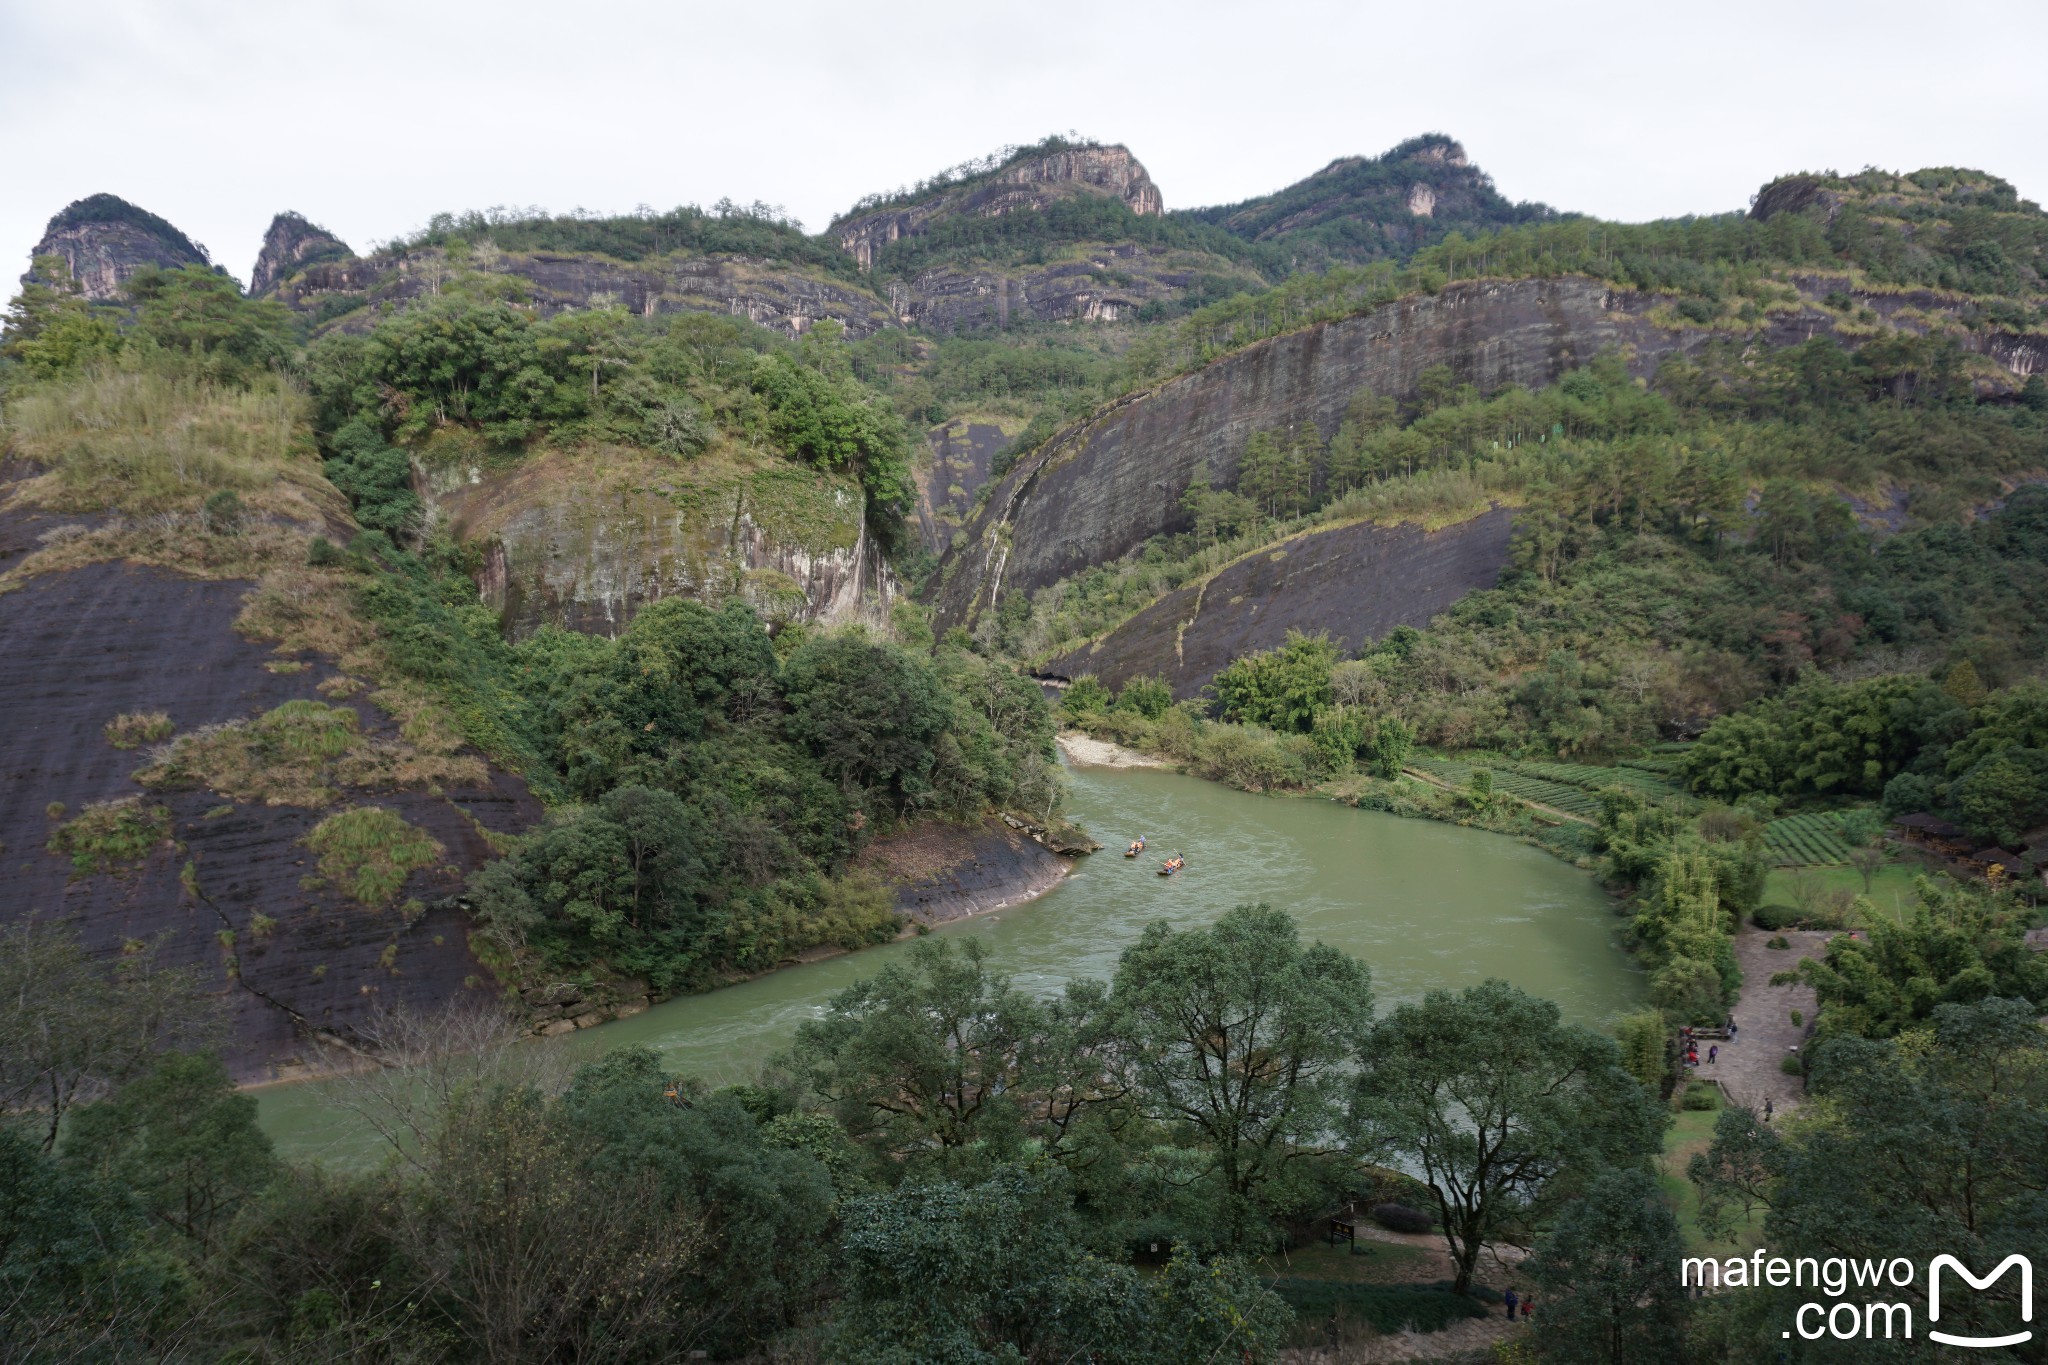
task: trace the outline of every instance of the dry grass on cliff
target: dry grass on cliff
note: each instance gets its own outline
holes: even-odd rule
[[[458,752],[445,726],[422,709],[394,740],[362,733],[360,718],[352,708],[303,699],[286,703],[256,718],[197,729],[161,747],[135,779],[150,788],[203,788],[238,801],[315,808],[331,805],[346,790],[432,788],[443,785],[479,786],[489,780],[482,760]]]
[[[38,385],[10,399],[0,420],[10,452],[43,468],[44,474],[19,486],[15,499],[57,511],[118,513],[133,517],[196,509],[215,492],[232,491],[256,512],[315,522],[342,510],[321,474],[305,423],[305,398],[291,379],[277,374],[260,375],[246,387],[226,387],[166,364],[98,369],[67,382]]]

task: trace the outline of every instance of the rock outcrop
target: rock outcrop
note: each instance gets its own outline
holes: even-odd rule
[[[1644,318],[1652,302],[1585,278],[1458,286],[1257,343],[1203,368],[1119,399],[1027,455],[997,484],[942,566],[936,600],[942,625],[962,624],[1001,592],[1042,588],[1083,568],[1117,559],[1154,535],[1186,528],[1181,498],[1199,470],[1218,486],[1231,486],[1251,435],[1309,421],[1334,433],[1354,395],[1363,390],[1405,397],[1428,366],[1444,365],[1485,391],[1513,383],[1539,387],[1610,347],[1633,346],[1638,367],[1646,371],[1688,334],[1662,332]]]
[[[354,254],[345,242],[295,212],[287,211],[275,216],[266,234],[253,269],[249,292],[252,297],[259,297],[270,293],[284,280],[312,264],[353,259]]]
[[[856,213],[834,222],[828,230],[865,270],[873,267],[881,251],[890,243],[926,232],[932,223],[948,217],[995,217],[1044,207],[1071,194],[1095,194],[1116,198],[1141,217],[1163,213],[1162,195],[1141,163],[1122,145],[1068,148],[1020,156],[994,171],[942,188],[922,200]]]
[[[277,297],[289,307],[342,331],[366,331],[388,312],[436,292],[462,268],[515,277],[534,306],[545,313],[609,302],[646,317],[688,311],[733,314],[796,336],[826,317],[838,321],[855,340],[896,324],[880,297],[863,288],[805,268],[734,255],[681,255],[629,263],[600,256],[559,252],[506,252],[479,247],[457,262],[441,248],[423,248],[394,254],[314,263],[273,285]]]
[[[1507,558],[1512,513],[1500,508],[1432,532],[1417,526],[1356,523],[1318,529],[1260,549],[1148,606],[1090,645],[1054,659],[1041,671],[1065,679],[1091,672],[1114,689],[1140,675],[1165,678],[1179,699],[1194,697],[1225,665],[1241,655],[1282,645],[1289,630],[1328,634],[1341,648],[1354,653],[1401,625],[1420,627],[1471,591],[1494,586]]]
[[[942,333],[972,330],[999,330],[1023,322],[1110,322],[1133,319],[1148,304],[1174,302],[1199,285],[1213,288],[1218,279],[1226,282],[1225,290],[1261,291],[1268,283],[1244,266],[1204,252],[1151,247],[1128,242],[1088,244],[1074,249],[1069,259],[1041,265],[1015,263],[998,266],[941,265],[887,286],[892,310],[904,324]]]
[[[163,219],[114,195],[101,193],[74,202],[52,218],[32,257],[55,256],[65,261],[84,298],[97,302],[119,298],[128,279],[141,270],[154,267],[171,269],[210,263],[205,250]],[[33,266],[24,281],[34,278]]]
[[[931,820],[880,838],[864,850],[858,862],[890,886],[897,912],[914,923],[929,925],[1001,909],[1033,899],[1055,887],[1072,870],[1069,861],[1022,827],[991,817],[976,827]]]
[[[714,472],[633,450],[607,448],[597,452],[550,452],[529,458],[508,472],[445,464],[419,473],[418,483],[435,517],[445,518],[456,538],[485,547],[478,592],[513,635],[523,636],[546,624],[616,637],[648,603],[672,596],[690,596],[714,605],[737,594],[775,628],[798,620],[828,623],[883,619],[900,588],[864,525],[864,495],[853,480],[785,466],[723,468]]]

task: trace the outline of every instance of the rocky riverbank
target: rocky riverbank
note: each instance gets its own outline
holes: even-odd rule
[[[932,925],[1010,907],[1037,898],[1057,886],[1071,872],[1073,855],[1089,851],[1094,845],[1063,839],[1018,820],[1016,824],[993,818],[978,826],[959,826],[934,822],[878,840],[862,855],[861,864],[891,885],[898,913],[914,925]]]

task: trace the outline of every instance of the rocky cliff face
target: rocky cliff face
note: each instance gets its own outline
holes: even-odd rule
[[[1494,586],[1507,557],[1512,514],[1500,508],[1433,532],[1411,525],[1387,526],[1359,523],[1319,529],[1255,551],[1200,582],[1186,585],[1136,614],[1097,641],[1050,661],[1044,672],[1067,679],[1091,672],[1115,689],[1136,676],[1165,678],[1179,699],[1194,697],[1227,663],[1244,654],[1282,645],[1290,629],[1325,634],[1353,653],[1402,625],[1421,627],[1468,592]]]
[[[1581,277],[1463,284],[1257,343],[1199,370],[1119,399],[1023,458],[996,486],[942,564],[935,596],[941,627],[964,623],[1004,591],[1037,589],[1091,565],[1119,558],[1156,534],[1186,529],[1180,499],[1199,469],[1220,487],[1234,484],[1240,457],[1252,434],[1309,422],[1334,433],[1352,396],[1363,390],[1405,399],[1424,368],[1442,364],[1486,392],[1511,384],[1541,387],[1611,347],[1622,350],[1637,375],[1651,375],[1666,354],[1699,347],[1717,333],[1703,328],[1659,325],[1649,314],[1666,301]],[[1837,319],[1822,308],[1776,311],[1753,337],[1768,346],[1791,344],[1833,332]],[[2042,363],[2028,338],[1973,332],[1959,340],[2017,373]],[[1878,312],[1953,308],[1925,293],[1869,297]]]
[[[614,637],[650,602],[675,595],[715,604],[737,594],[776,628],[794,621],[837,622],[884,619],[900,587],[865,529],[862,492],[851,480],[785,467],[698,469],[633,450],[540,454],[507,473],[449,465],[420,471],[419,484],[430,505],[459,539],[486,547],[478,590],[513,635],[527,635],[544,623]]]
[[[267,1080],[299,1071],[319,1036],[356,1038],[388,1007],[432,1009],[466,994],[482,1005],[497,997],[497,983],[469,950],[470,921],[453,903],[466,874],[493,856],[486,835],[519,833],[539,818],[539,806],[517,778],[476,764],[484,782],[351,792],[331,809],[229,799],[202,789],[144,791],[132,777],[151,758],[147,748],[116,749],[102,730],[118,714],[164,711],[181,734],[262,714],[283,703],[326,700],[320,684],[336,676],[330,659],[281,660],[234,629],[248,583],[188,579],[160,571],[104,563],[36,578],[0,597],[0,629],[13,647],[0,654],[0,693],[11,716],[35,718],[0,735],[0,916],[70,919],[87,951],[114,961],[131,943],[161,940],[160,963],[199,967],[226,1000],[232,1026],[224,1057],[239,1080]],[[318,860],[303,842],[316,823],[343,804],[389,809],[440,844],[444,856],[410,873],[390,904],[371,909],[318,878]],[[136,798],[165,812],[165,836],[133,862],[82,875],[68,858],[45,848],[62,821],[96,802]],[[364,734],[391,740],[398,726],[368,703],[349,699]],[[23,520],[0,514],[0,558],[13,557]]]
[[[931,223],[948,216],[991,217],[1045,207],[1060,197],[1078,193],[1114,196],[1140,216],[1163,213],[1163,199],[1145,169],[1125,147],[1119,146],[1071,148],[1016,160],[989,175],[946,188],[917,203],[886,208],[840,220],[829,229],[864,269],[872,268],[880,251],[892,242],[926,231]]]
[[[929,457],[917,474],[918,497],[915,512],[921,539],[931,553],[942,554],[971,513],[977,494],[990,481],[994,458],[1009,445],[1017,423],[1008,434],[999,423],[956,419],[925,433]]]
[[[249,292],[252,296],[268,295],[282,281],[314,263],[351,260],[354,255],[346,243],[294,212],[289,211],[276,215],[267,231],[253,271]]]
[[[162,219],[112,194],[100,194],[72,203],[51,219],[45,234],[33,250],[32,257],[57,256],[66,262],[85,299],[103,301],[119,297],[127,280],[140,270],[152,267],[174,269],[189,265],[208,265],[206,251]]]
[[[551,252],[513,253],[482,249],[457,262],[442,249],[428,248],[395,255],[315,263],[274,285],[276,295],[289,306],[347,331],[369,330],[384,313],[436,292],[463,267],[514,277],[523,283],[533,304],[544,312],[589,307],[602,299],[648,317],[686,311],[727,313],[795,335],[825,317],[840,322],[854,339],[895,324],[880,297],[827,276],[739,256],[707,255],[624,263],[599,256]]]
[[[936,332],[1000,329],[1022,322],[1111,322],[1133,318],[1148,303],[1174,301],[1204,277],[1234,278],[1247,292],[1262,289],[1267,283],[1244,267],[1207,253],[1149,247],[1131,243],[1101,243],[1076,248],[1070,259],[1049,264],[975,268],[947,265],[923,271],[912,279],[888,284],[891,309],[904,324]]]

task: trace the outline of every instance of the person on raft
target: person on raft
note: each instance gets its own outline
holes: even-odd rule
[[[1162,865],[1162,872],[1169,873],[1176,873],[1184,867],[1185,863],[1184,855],[1177,853]]]
[[[1126,857],[1134,857],[1142,853],[1146,845],[1146,836],[1140,836],[1127,847]]]

